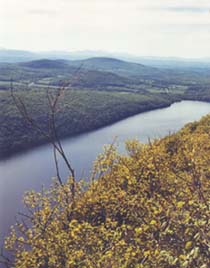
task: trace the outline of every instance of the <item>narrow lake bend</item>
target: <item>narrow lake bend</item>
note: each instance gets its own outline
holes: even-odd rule
[[[76,171],[77,178],[84,174],[88,176],[93,161],[102,150],[103,145],[111,143],[117,135],[117,144],[120,151],[123,151],[123,145],[125,140],[129,139],[136,138],[143,142],[147,142],[148,138],[152,139],[162,137],[166,135],[170,132],[175,132],[188,123],[199,119],[210,112],[210,103],[191,101],[184,101],[174,104],[167,108],[155,110],[137,115],[126,119],[114,124],[89,133],[83,134],[76,137],[67,139],[62,142],[67,155],[71,159],[72,165]],[[10,225],[14,223],[14,218],[17,211],[21,210],[21,200],[24,192],[31,189],[40,190],[43,184],[47,187],[52,182],[51,178],[56,175],[53,159],[52,149],[50,145],[44,145],[29,151],[0,162],[0,241],[2,241],[3,237],[8,231]],[[60,166],[63,178],[67,175],[67,170],[61,161]]]

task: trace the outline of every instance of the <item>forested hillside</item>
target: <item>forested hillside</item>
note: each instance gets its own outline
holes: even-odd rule
[[[145,111],[168,106],[177,98],[170,98],[165,94],[150,94],[140,93],[138,94],[125,92],[123,93],[89,90],[66,90],[64,96],[59,101],[58,106],[58,110],[55,117],[55,123],[60,137],[64,138],[69,136],[99,128],[127,117]],[[8,156],[14,153],[49,141],[46,137],[42,135],[32,127],[27,122],[22,116],[15,104],[10,91],[0,91],[0,158]],[[49,132],[49,124],[48,120],[50,111],[47,96],[47,90],[19,90],[15,92],[15,96],[19,97],[25,104],[29,115],[36,123],[40,127],[46,132]],[[53,96],[56,91],[51,89],[49,91]]]
[[[29,111],[29,115],[33,115],[33,119],[38,123],[40,127],[46,130],[48,123],[49,107],[47,97],[47,92],[55,96],[61,87],[65,86],[65,95],[63,99],[59,104],[60,106],[59,111],[56,115],[56,126],[58,129],[60,138],[68,137],[104,126],[138,113],[158,108],[166,107],[176,101],[183,100],[195,100],[210,101],[210,87],[209,69],[207,66],[190,68],[167,69],[155,68],[143,65],[111,58],[98,57],[84,60],[77,60],[73,61],[65,60],[57,60],[41,59],[27,62],[15,63],[0,63],[0,158],[6,157],[22,150],[48,142],[48,140],[28,126],[25,121],[21,116],[11,97],[10,87],[12,78],[15,95],[21,99]]]
[[[162,268],[208,268],[210,264],[210,212],[209,208],[210,200],[210,114],[198,122],[189,124],[176,134],[168,136],[160,140],[156,140],[148,144],[142,144],[137,141],[127,142],[127,155],[118,154],[113,145],[106,148],[104,154],[100,155],[95,163],[92,180],[88,185],[81,182],[75,184],[75,195],[72,196],[72,181],[71,177],[63,186],[55,182],[52,188],[41,193],[32,192],[25,194],[24,201],[29,211],[29,216],[12,229],[10,237],[5,241],[5,247],[15,255],[15,268],[56,267],[80,268],[84,267],[101,268],[149,268],[153,267]]]

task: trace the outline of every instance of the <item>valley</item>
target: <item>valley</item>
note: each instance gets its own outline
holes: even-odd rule
[[[210,101],[210,79],[209,75],[210,69],[195,65],[190,68],[182,67],[184,68],[163,68],[147,66],[142,64],[125,61],[113,58],[96,57],[82,60],[50,59],[42,59],[24,62],[0,63],[0,158],[4,158],[18,152],[49,142],[46,138],[29,126],[22,117],[14,104],[11,94],[10,88],[12,83],[15,95],[21,99],[26,105],[28,112],[41,128],[48,132],[49,104],[47,98],[47,92],[53,95],[61,88],[65,89],[65,93],[60,101],[59,106],[59,110],[56,115],[56,126],[60,138],[65,138],[100,128],[139,113],[168,106],[175,102],[183,100],[189,100]]]
[[[7,0],[0,4],[0,78],[0,268],[206,268],[210,267],[210,78],[210,38],[209,34],[210,18],[210,5],[207,0],[166,1],[92,0],[15,1]]]

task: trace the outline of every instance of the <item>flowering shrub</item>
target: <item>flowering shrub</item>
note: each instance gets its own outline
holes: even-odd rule
[[[55,182],[51,188],[40,193],[33,192],[25,193],[24,202],[29,212],[11,229],[11,235],[5,239],[5,247],[13,256],[9,267],[20,268],[78,268],[82,267],[97,268],[173,268],[177,267],[198,268],[207,268],[210,264],[210,116],[206,116],[199,122],[189,124],[179,132],[148,144],[142,144],[134,140],[126,143],[128,155],[119,155],[113,145],[106,147],[104,153],[98,157],[94,165],[92,182],[86,185],[81,181],[75,184],[75,195],[73,199],[70,188],[72,181],[71,177],[63,186]]]

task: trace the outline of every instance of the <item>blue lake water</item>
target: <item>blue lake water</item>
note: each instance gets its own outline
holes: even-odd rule
[[[162,137],[183,127],[186,123],[194,121],[199,119],[210,112],[210,103],[191,101],[181,101],[170,106],[170,107],[147,112],[134,116],[98,130],[67,139],[63,141],[63,146],[76,172],[76,176],[79,177],[82,175],[88,176],[93,162],[97,155],[101,152],[104,144],[112,143],[115,137],[117,137],[116,143],[120,151],[124,151],[124,141],[128,139],[136,138],[143,142],[147,142],[148,138],[152,139]],[[0,162],[0,242],[2,238],[8,231],[9,227],[14,221],[15,214],[21,210],[21,205],[22,196],[24,192],[31,189],[40,190],[43,185],[48,186],[52,182],[51,178],[56,174],[54,165],[52,147],[49,145],[44,145]],[[59,161],[61,172],[63,177],[67,177],[67,171],[64,164],[60,159]]]

